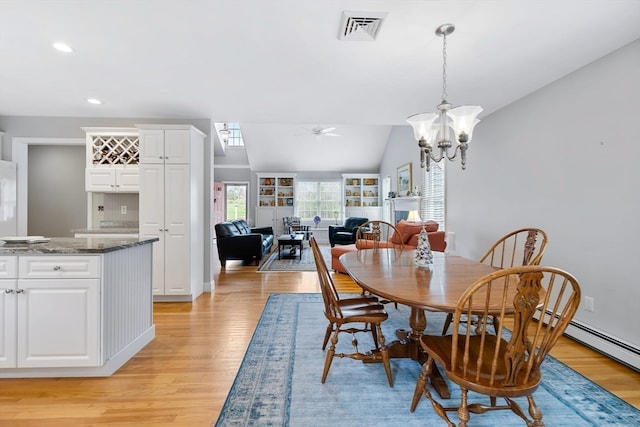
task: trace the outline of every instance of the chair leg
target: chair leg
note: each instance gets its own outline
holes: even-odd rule
[[[446,335],[447,332],[453,320],[453,313],[447,313],[446,319],[445,319],[443,328],[442,333],[442,335]]]
[[[339,328],[336,329],[331,340],[331,345],[327,353],[322,376],[321,383],[324,384],[330,368],[333,358],[335,354],[335,349],[338,339]]]
[[[497,316],[493,316],[493,321],[492,321],[494,329],[495,334],[497,335],[500,327],[500,321],[498,317]]]
[[[373,325],[371,325],[367,324],[366,326],[365,324],[365,329],[370,329],[374,343],[376,349],[380,349],[378,334],[377,328]]]
[[[430,374],[431,366],[433,359],[429,356],[426,362],[423,364],[421,373],[419,375],[414,392],[410,408],[410,412],[414,412],[421,397],[426,388],[427,384],[428,375]]]
[[[322,350],[325,350],[327,344],[331,335],[332,330],[333,332],[334,324],[331,322],[329,322],[329,323],[326,330],[324,339],[322,347]]]
[[[527,396],[529,407],[529,413],[534,421],[532,426],[539,427],[544,427],[544,423],[542,421],[542,411],[538,408],[532,395]]]
[[[393,379],[388,351],[385,344],[385,338],[382,332],[380,324],[372,325],[372,331],[373,329],[377,330],[377,334],[379,338],[380,344],[380,352],[382,360],[387,377],[390,387],[393,387]]]
[[[460,427],[467,427],[467,424],[470,418],[468,407],[468,390],[464,388],[461,388],[461,402],[460,406],[457,411],[459,420],[460,421],[458,425]]]
[[[448,427],[455,427],[455,424],[451,422],[451,421],[446,414],[445,408],[438,402],[432,396],[427,385],[428,379],[435,363],[432,357],[430,355],[423,365],[422,370],[417,381],[416,386],[412,400],[410,411],[413,413],[418,404],[423,392],[427,398],[431,403],[433,408],[437,415],[441,417],[446,422]]]

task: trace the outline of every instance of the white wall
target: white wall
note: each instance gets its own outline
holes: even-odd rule
[[[581,306],[574,320],[635,347],[636,357],[640,357],[640,321],[638,315],[640,300],[640,286],[636,269],[640,258],[640,143],[637,130],[640,111],[640,40],[601,59],[484,118],[475,131],[468,155],[468,167],[464,173],[455,164],[447,169],[447,231],[455,231],[457,253],[476,260],[496,238],[517,227],[538,226],[549,234],[549,245],[541,263],[565,269],[577,277],[583,294],[595,298],[595,312],[587,312]],[[545,64],[532,64],[532,72]]]

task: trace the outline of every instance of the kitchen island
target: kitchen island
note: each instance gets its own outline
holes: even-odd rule
[[[110,376],[154,338],[152,283],[152,243],[159,239],[53,238],[39,243],[22,243],[8,242],[0,245],[0,378]]]

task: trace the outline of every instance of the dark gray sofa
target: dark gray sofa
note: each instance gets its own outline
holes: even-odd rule
[[[252,228],[243,220],[234,220],[219,223],[215,225],[218,253],[221,264],[224,268],[227,260],[239,260],[259,262],[265,254],[269,253],[272,247],[274,240],[274,233],[272,227],[264,227]]]
[[[340,226],[334,226],[330,225],[328,228],[330,246],[333,247],[337,244],[340,245],[346,245],[355,243],[357,230],[359,226],[367,222],[369,218],[361,217],[349,217],[345,219],[344,225]]]

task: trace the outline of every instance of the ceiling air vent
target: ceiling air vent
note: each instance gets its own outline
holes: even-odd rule
[[[340,32],[338,38],[342,40],[353,41],[374,41],[378,33],[383,20],[386,16],[385,12],[367,12],[343,11],[340,27]]]

